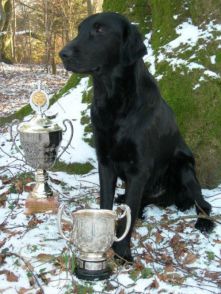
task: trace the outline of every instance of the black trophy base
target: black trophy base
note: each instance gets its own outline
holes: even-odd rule
[[[108,269],[100,270],[88,270],[77,267],[75,270],[75,274],[77,277],[77,278],[86,280],[90,281],[97,280],[102,280],[110,278],[111,270],[107,268]]]

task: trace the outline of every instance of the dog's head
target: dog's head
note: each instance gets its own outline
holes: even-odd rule
[[[138,31],[135,25],[130,24],[126,18],[116,13],[99,13],[86,18],[79,26],[77,37],[71,41],[64,47],[60,53],[60,56],[66,69],[73,72],[97,74],[106,72],[113,69],[116,66],[128,66],[134,63],[146,53],[146,48]]]

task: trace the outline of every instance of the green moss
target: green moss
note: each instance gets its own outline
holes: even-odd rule
[[[86,116],[86,111],[82,111],[81,114],[82,114],[81,119],[81,123],[82,125],[86,125],[90,124],[90,118],[87,114]]]
[[[52,105],[60,98],[71,89],[77,86],[79,83],[82,77],[81,75],[76,74],[72,74],[70,78],[69,78],[67,82],[64,86],[64,87],[59,90],[59,92],[54,95],[53,96],[50,100],[50,106]]]
[[[216,54],[216,60],[215,58],[216,62],[217,63],[221,64],[221,51],[218,51]]]
[[[73,74],[69,79],[63,88],[60,89],[58,93],[54,94],[52,98],[50,100],[50,105],[52,105],[60,98],[72,88],[76,87],[80,81],[81,77],[80,75]],[[0,117],[0,126],[10,123],[14,120],[16,119],[21,120],[23,120],[24,117],[32,113],[33,112],[32,109],[29,104],[25,106],[21,108],[21,109],[10,115],[5,117]]]
[[[221,13],[220,15],[221,7],[221,2],[216,0],[200,0],[200,5],[198,0],[188,0],[187,4],[190,11],[191,17],[194,24],[199,25],[204,22],[205,22],[205,19],[208,23],[210,20],[214,20],[214,19],[220,22],[221,22]]]
[[[76,162],[76,163],[67,164],[61,161],[58,161],[54,166],[52,169],[52,171],[63,171],[69,174],[78,174],[76,175],[86,174],[90,172],[94,167],[88,162],[84,163],[80,163]]]
[[[157,74],[165,73],[163,77],[159,82],[162,95],[175,112],[180,130],[186,141],[193,151],[196,158],[197,170],[200,181],[203,186],[210,187],[217,185],[220,181],[221,177],[221,143],[219,139],[221,134],[221,83],[220,81],[205,77],[206,80],[200,83],[200,87],[195,90],[193,90],[194,85],[199,83],[199,79],[203,76],[203,70],[199,69],[195,69],[191,71],[186,67],[180,67],[173,70],[169,63],[165,62],[162,62],[157,65]]]
[[[82,102],[88,104],[88,106],[86,110],[82,111],[81,116],[81,123],[84,127],[84,131],[83,140],[91,146],[94,147],[94,142],[92,126],[91,121],[90,115],[88,114],[92,99],[93,92],[92,83],[92,79],[90,79],[89,82],[88,87],[89,85],[89,90],[84,92],[82,98]]]
[[[91,86],[88,82],[88,86],[89,90],[85,91],[84,92],[82,98],[82,103],[85,103],[90,104],[92,100],[93,91],[92,84]]]
[[[103,10],[106,11],[117,12],[125,16],[130,19],[130,21],[135,23],[139,25],[139,30],[140,28],[141,33],[146,34],[151,28],[151,12],[149,2],[151,1],[147,0],[104,0],[103,6]]]
[[[164,45],[176,38],[176,33],[175,29],[179,23],[188,17],[188,10],[184,10],[184,1],[170,0],[163,1],[159,0],[150,0],[150,3],[152,15],[152,27],[153,31],[152,40],[152,45],[154,50],[157,51],[159,47]]]

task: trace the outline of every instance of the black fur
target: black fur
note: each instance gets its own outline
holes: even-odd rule
[[[91,110],[91,116],[94,133],[96,150],[99,164],[100,192],[100,208],[112,209],[114,198],[116,182],[119,176],[126,183],[125,196],[119,197],[118,202],[124,202],[130,206],[132,213],[132,224],[130,232],[124,240],[114,245],[115,251],[127,260],[131,260],[130,243],[131,234],[136,218],[142,215],[142,211],[145,205],[153,203],[163,206],[174,204],[181,210],[188,209],[196,203],[209,215],[212,207],[203,199],[200,186],[196,177],[193,156],[190,150],[185,143],[179,131],[172,111],[163,99],[153,78],[144,65],[142,57],[146,52],[141,36],[135,26],[129,23],[127,19],[117,13],[100,13],[89,17],[80,24],[78,36],[63,48],[60,54],[66,69],[76,72],[91,74],[93,78],[94,94]],[[212,221],[198,218],[195,227],[201,231],[210,232],[214,226]],[[119,234],[124,230],[124,222],[119,225]],[[199,215],[199,208],[195,208]]]

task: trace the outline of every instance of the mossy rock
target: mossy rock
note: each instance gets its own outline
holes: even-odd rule
[[[221,72],[221,64],[216,61],[220,58],[218,49],[219,43],[215,38],[219,32],[213,31],[214,39],[210,38],[206,43],[204,38],[199,38],[194,46],[182,45],[176,48],[170,53],[166,53],[164,61],[156,62],[156,76],[163,76],[159,83],[159,85],[162,95],[175,112],[180,129],[183,136],[193,151],[196,159],[197,174],[203,187],[213,187],[221,182],[221,140],[219,139],[221,135],[221,81],[217,78],[212,78],[206,75],[205,71],[210,70],[218,74]],[[162,51],[162,46],[173,40],[176,26],[190,18],[194,24],[199,26],[203,30],[212,18],[216,22],[216,13],[213,8],[219,6],[218,2],[202,0],[201,3],[204,8],[203,15],[204,13],[203,24],[199,12],[202,9],[198,5],[196,10],[196,1],[177,1],[173,0],[169,1],[152,0],[151,3],[153,24],[152,22],[153,33],[152,38],[155,55]],[[177,58],[186,62],[181,65],[177,65],[174,69],[169,62],[169,58]],[[194,69],[190,69],[188,65],[191,62],[195,62],[201,65],[202,68]],[[211,64],[211,56],[215,56],[216,63]],[[175,2],[173,7],[171,6],[171,2]],[[168,20],[168,15],[170,15],[170,23]],[[174,15],[177,15],[174,21]],[[185,6],[185,10],[181,8]],[[198,87],[194,89],[197,84]]]
[[[143,35],[147,33],[151,28],[151,13],[149,0],[108,0],[106,1],[104,0],[103,5],[103,9],[104,11],[117,12],[127,17],[130,21],[135,23],[139,25],[140,30]]]

